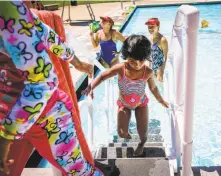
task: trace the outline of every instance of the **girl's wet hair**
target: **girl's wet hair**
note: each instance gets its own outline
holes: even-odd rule
[[[135,60],[142,61],[146,61],[144,60],[152,61],[150,60],[151,52],[151,42],[143,35],[130,35],[124,42],[121,51],[123,59],[125,59],[125,61],[129,57]]]

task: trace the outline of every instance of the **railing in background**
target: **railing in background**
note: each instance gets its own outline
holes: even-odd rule
[[[105,81],[105,110],[107,125],[107,133],[108,137],[107,140],[107,144],[109,143],[110,129],[110,119],[114,119],[115,115],[116,110],[117,111],[115,103],[116,103],[116,100],[118,95],[116,89],[115,83],[115,79],[114,77],[110,79]]]
[[[124,0],[121,0],[121,9],[123,9],[124,8],[123,3]],[[131,0],[131,2],[134,4],[132,5],[136,5],[135,2],[135,0]]]
[[[108,137],[107,138],[106,144],[108,144],[109,140],[110,130],[110,126],[109,121],[110,123],[110,117],[114,118],[113,117],[116,110],[115,102],[116,100],[116,88],[114,84],[114,79],[116,78],[112,78],[110,79],[105,81],[105,111],[106,119],[107,125],[106,123],[107,133]],[[93,117],[93,100],[88,95],[88,99],[83,100],[78,103],[79,107],[80,110],[86,107],[88,111],[88,134],[88,144],[92,152],[93,148],[94,140],[94,133],[93,126],[94,128]],[[101,71],[102,72],[106,70],[97,60],[89,60],[89,63],[97,66]],[[89,79],[88,84],[90,84],[92,80],[93,79]]]
[[[172,33],[172,37],[170,49],[168,56],[167,70],[165,82],[165,94],[167,99],[171,103],[172,110],[168,111],[170,116],[173,118],[173,122],[172,122],[175,134],[173,137],[172,142],[173,147],[175,147],[175,151],[178,163],[178,167],[181,165],[180,160],[182,163],[182,176],[191,176],[192,174],[191,166],[192,160],[192,139],[193,117],[194,103],[195,81],[196,59],[197,34],[199,22],[199,10],[192,6],[187,5],[183,5],[178,9]],[[183,40],[182,29],[186,23],[186,34],[187,42],[186,40],[185,63],[184,61],[183,50],[183,46],[182,42]],[[185,74],[185,82],[184,79],[184,72]],[[182,158],[181,155],[181,150],[182,152]],[[183,99],[183,94],[185,98]],[[182,88],[185,86],[185,89]]]

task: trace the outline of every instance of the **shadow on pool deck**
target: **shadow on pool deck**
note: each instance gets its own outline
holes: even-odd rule
[[[221,166],[212,166],[210,167],[192,167],[192,168],[194,175],[195,176],[221,176]],[[177,174],[176,175],[176,176],[180,176],[181,174],[179,173]]]
[[[74,20],[76,21],[72,21],[70,24],[70,26],[87,26],[87,28],[90,22],[91,24],[91,20]]]

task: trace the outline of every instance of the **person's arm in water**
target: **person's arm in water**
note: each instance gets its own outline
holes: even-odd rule
[[[125,37],[118,31],[115,31],[115,35],[117,40],[121,41],[123,43],[125,41]]]
[[[95,35],[94,37],[94,33],[92,31],[90,32],[91,40],[92,44],[94,48],[98,47],[99,43],[99,37],[100,29]]]
[[[122,43],[126,40],[125,36],[122,35],[119,31],[115,31],[114,34],[114,40],[117,41],[121,41]],[[120,54],[119,50],[118,52],[113,52],[113,53],[115,56],[116,57]]]
[[[94,79],[90,85],[88,85],[88,87],[83,91],[82,92],[83,95],[87,95],[90,94],[90,95],[93,99],[93,91],[97,86],[101,84],[101,82],[106,80],[118,74],[120,69],[122,68],[122,65],[120,64],[118,64],[114,66],[101,74],[96,78]]]
[[[169,104],[166,102],[164,100],[160,94],[158,89],[154,81],[153,75],[154,76],[152,72],[150,76],[150,77],[147,81],[149,88],[152,93],[160,104],[163,104],[161,105],[167,108],[169,107]]]
[[[168,44],[167,39],[163,36],[160,42],[160,46],[162,49],[164,57],[164,63],[163,65],[159,67],[157,76],[157,80],[161,82],[163,82],[164,68],[165,70],[167,60],[168,48]]]
[[[82,72],[83,72],[87,73],[90,78],[92,77],[93,71],[93,67],[92,65],[85,62],[80,61],[76,55],[74,57],[70,62],[76,69]]]
[[[166,65],[168,52],[168,43],[167,39],[163,36],[161,40],[161,46],[164,56],[164,63],[161,67],[163,68],[160,68],[164,71]]]

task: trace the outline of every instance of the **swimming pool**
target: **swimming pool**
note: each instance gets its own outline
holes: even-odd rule
[[[221,115],[221,97],[218,96],[221,94],[221,71],[220,67],[221,63],[221,44],[221,34],[199,32],[198,39],[197,69],[196,84],[195,112],[194,117],[194,128],[193,137],[194,141],[193,146],[193,166],[221,166],[221,120],[219,120]],[[146,26],[143,24],[149,17],[158,17],[161,22],[161,31],[168,39],[170,41],[172,26],[178,6],[168,6],[166,7],[159,7],[137,8],[130,20],[122,32],[125,35],[129,35],[135,33],[143,34],[149,37]],[[94,92],[94,100],[93,104],[94,110],[94,141],[96,146],[106,143],[107,137],[111,138],[116,132],[116,113],[110,120],[110,131],[112,133],[108,136],[106,123],[105,108],[105,99],[104,92],[105,86],[103,82]],[[200,11],[200,15],[201,19],[207,19],[210,23],[210,29],[214,31],[219,30],[221,31],[221,5],[214,4],[212,5],[195,5]],[[162,133],[168,130],[169,126],[166,126],[167,115],[165,111],[147,91],[150,97],[149,110],[149,122],[156,122],[158,129],[165,128],[160,132]],[[85,134],[87,137],[87,126],[86,109],[81,110],[82,123]],[[132,119],[133,123],[135,120],[134,115]],[[118,49],[122,46],[118,43]],[[44,160],[43,160],[42,164],[45,168]],[[47,163],[45,167],[51,167]],[[81,99],[86,98],[82,96]]]
[[[193,148],[193,166],[221,166],[221,119],[220,121],[221,113],[221,97],[218,96],[221,95],[221,71],[220,67],[221,63],[221,34],[203,32],[199,32],[198,39],[198,44],[196,80],[196,89],[193,138],[194,139]],[[138,34],[143,34],[149,37],[146,26],[143,24],[147,19],[153,17],[157,17],[160,19],[161,23],[160,31],[170,40],[173,22],[178,6],[168,6],[166,7],[157,7],[137,8],[130,20],[127,24],[123,31],[123,35]],[[94,109],[94,123],[96,124],[94,130],[96,144],[102,144],[106,139],[106,121],[104,109],[104,104],[105,100],[104,93],[104,84],[102,84],[95,90]],[[209,21],[210,25],[209,29],[214,31],[221,30],[221,4],[213,4],[209,5],[195,5],[200,11],[200,19],[205,19]],[[161,125],[165,121],[166,115],[165,110],[156,102],[152,96],[150,96],[150,109],[149,118],[152,119],[159,120]],[[116,115],[110,121],[111,128],[113,135],[116,131]],[[87,119],[82,119],[85,132],[87,132]],[[136,119],[132,118],[132,122]],[[120,43],[117,47],[120,48]]]

